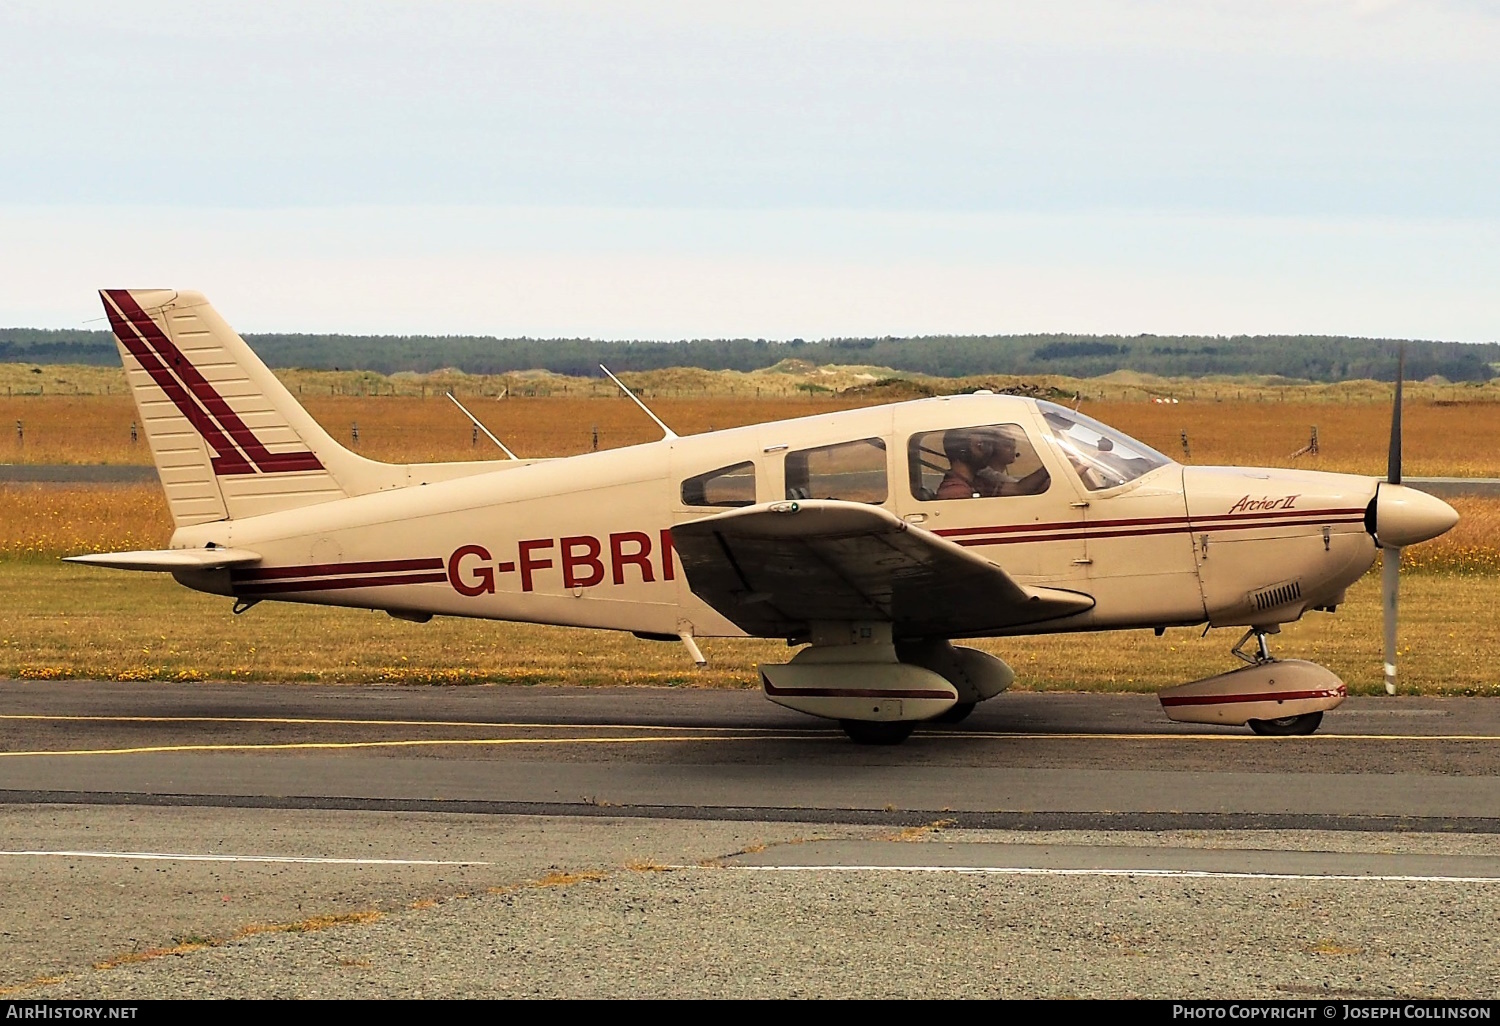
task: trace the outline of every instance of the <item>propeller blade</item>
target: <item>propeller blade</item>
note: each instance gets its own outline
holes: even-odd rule
[[[1397,548],[1382,548],[1382,593],[1384,640],[1384,672],[1385,690],[1388,695],[1396,695],[1396,677],[1399,567],[1401,550]]]
[[[1382,583],[1384,675],[1385,690],[1388,695],[1396,695],[1399,567],[1401,549],[1393,547],[1382,547]],[[1401,484],[1402,464],[1402,417],[1404,370],[1404,344],[1399,348],[1388,456],[1387,481],[1395,486]]]
[[[1402,407],[1404,368],[1404,344],[1399,351],[1391,427],[1390,441],[1388,457],[1388,471],[1387,480],[1393,484],[1400,484],[1402,471]]]

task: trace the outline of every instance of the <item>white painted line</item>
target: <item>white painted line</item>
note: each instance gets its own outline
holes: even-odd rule
[[[0,850],[0,856],[26,857],[92,858],[101,859],[254,863],[358,865],[469,866],[487,866],[493,863],[480,861],[456,861],[405,859],[351,858],[202,854],[141,852],[54,851],[50,850]]]
[[[763,866],[730,864],[713,867],[751,872],[855,872],[954,874],[1013,876],[1126,877],[1287,881],[1339,881],[1429,883],[1500,883],[1500,876],[1479,877],[1408,875],[1297,874],[1155,869],[1117,869],[955,866],[806,865],[794,866]],[[684,865],[665,867],[676,871],[705,867]]]

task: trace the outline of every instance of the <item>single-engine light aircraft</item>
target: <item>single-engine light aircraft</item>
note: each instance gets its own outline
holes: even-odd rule
[[[101,293],[175,525],[169,549],[70,556],[75,563],[170,573],[183,586],[233,599],[237,613],[264,599],[368,608],[418,622],[445,615],[628,631],[647,639],[681,641],[701,664],[696,637],[778,637],[801,649],[786,662],[758,667],[768,699],[837,722],[856,743],[898,744],[922,721],[955,722],[1011,685],[1015,674],[1001,659],[953,641],[1027,634],[1190,626],[1243,627],[1237,669],[1159,692],[1166,716],[1179,721],[1240,725],[1268,735],[1309,734],[1346,695],[1345,683],[1321,665],[1271,656],[1266,637],[1310,610],[1334,611],[1383,549],[1387,689],[1394,691],[1396,587],[1400,548],[1442,535],[1458,518],[1444,501],[1401,484],[1399,373],[1387,479],[1297,470],[1186,466],[1083,414],[1043,400],[984,392],[911,401],[680,437],[663,425],[661,441],[563,458],[394,465],[369,460],[335,443],[198,292],[111,289]]]

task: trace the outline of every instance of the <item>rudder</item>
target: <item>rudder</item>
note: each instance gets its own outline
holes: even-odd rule
[[[118,345],[127,376],[176,526],[247,517],[322,502],[402,484],[403,468],[368,460],[340,446],[316,423],[240,337],[198,293],[169,290],[102,290],[101,297]]]

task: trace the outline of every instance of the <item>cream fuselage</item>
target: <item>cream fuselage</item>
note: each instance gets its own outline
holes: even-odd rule
[[[255,551],[263,558],[254,569],[180,572],[182,584],[220,594],[390,610],[634,631],[660,635],[743,636],[743,632],[694,595],[672,553],[670,528],[723,510],[684,504],[683,480],[747,460],[755,465],[755,500],[763,504],[786,499],[786,453],[858,439],[883,438],[887,461],[887,509],[917,529],[931,531],[983,555],[1021,583],[1086,593],[1096,600],[1089,612],[1008,632],[1027,633],[1199,624],[1267,626],[1296,619],[1308,608],[1332,607],[1372,563],[1377,549],[1364,518],[1380,482],[1368,477],[1288,470],[1162,466],[1120,487],[1091,491],[1052,444],[1036,403],[1016,396],[975,395],[931,399],[763,424],[566,458],[493,464],[494,469],[251,517],[180,527],[173,536],[173,548],[216,546]],[[1041,494],[937,501],[908,487],[908,440],[918,433],[999,422],[1023,427],[1051,478]]]

